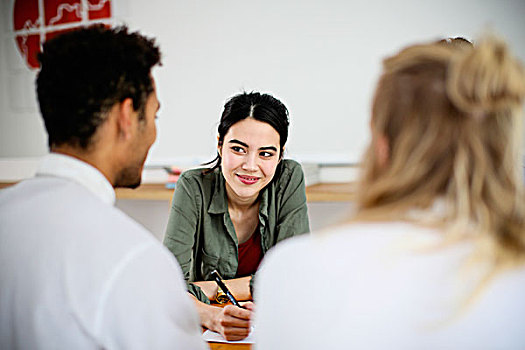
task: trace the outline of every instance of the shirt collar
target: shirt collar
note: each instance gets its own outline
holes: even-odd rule
[[[213,171],[216,172],[214,191],[211,202],[208,208],[208,214],[225,214],[228,208],[227,203],[227,196],[225,184],[225,180],[219,168]],[[267,219],[268,217],[268,186],[261,191],[260,196],[259,214],[263,216]]]
[[[214,170],[215,175],[215,180],[214,193],[213,191],[211,202],[208,208],[208,214],[224,214],[227,210],[227,198],[225,184],[225,180],[219,168]]]
[[[78,183],[86,188],[98,197],[105,203],[114,205],[115,201],[115,192],[111,184],[99,170],[85,162],[66,155],[55,153],[50,153],[43,158],[36,173],[36,176],[51,176],[64,178]]]

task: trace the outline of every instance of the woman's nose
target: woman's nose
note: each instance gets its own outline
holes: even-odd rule
[[[243,169],[249,171],[256,171],[257,169],[257,160],[255,155],[252,155],[250,154],[245,157],[245,161],[243,163]]]

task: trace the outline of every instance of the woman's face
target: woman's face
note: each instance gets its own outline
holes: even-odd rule
[[[269,124],[251,118],[247,118],[231,126],[224,138],[222,146],[218,145],[218,150],[221,157],[221,168],[226,181],[226,188],[229,200],[240,203],[247,203],[255,201],[259,193],[272,179],[280,159],[280,137],[277,131]]]

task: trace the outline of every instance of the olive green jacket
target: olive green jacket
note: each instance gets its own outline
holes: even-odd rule
[[[209,174],[203,174],[203,169],[193,169],[183,173],[177,183],[172,202],[170,214],[164,241],[165,246],[172,252],[179,262],[190,293],[205,303],[210,302],[202,290],[190,282],[210,280],[210,271],[217,269],[224,279],[235,278],[238,265],[238,239],[228,211],[228,204],[224,178],[219,168]],[[301,166],[293,160],[282,160],[278,166],[273,180],[260,192],[259,225],[263,255],[282,239],[309,232],[309,224],[306,201],[304,176]]]

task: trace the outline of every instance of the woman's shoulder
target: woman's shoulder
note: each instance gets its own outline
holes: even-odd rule
[[[282,170],[285,171],[298,172],[302,173],[302,168],[300,164],[296,161],[292,159],[283,159],[282,162]]]
[[[337,246],[341,244],[349,243],[352,244],[356,243],[363,246],[368,245],[371,247],[377,247],[383,244],[389,244],[393,241],[414,241],[431,244],[441,242],[443,234],[439,229],[417,225],[413,223],[404,221],[377,221],[373,222],[361,221],[355,221],[328,228],[322,231],[318,232],[315,236],[318,241],[316,244],[329,244]]]
[[[207,197],[211,196],[214,190],[212,189],[216,188],[216,184],[218,176],[217,170],[211,171],[205,171],[209,168],[196,168],[187,170],[182,173],[177,181],[175,189],[175,193],[182,191],[187,193],[190,195],[198,195],[203,197]]]
[[[209,181],[215,179],[217,175],[217,171],[216,170],[210,171],[206,171],[210,168],[201,167],[197,168],[189,169],[181,173],[179,180],[196,182],[200,182]]]
[[[426,248],[435,247],[442,241],[442,235],[439,230],[416,226],[410,223],[402,222],[352,222],[297,237],[290,238],[278,244],[268,252],[265,265],[272,270],[279,270],[285,265],[292,269],[315,269],[319,265],[364,266],[374,266],[385,261],[390,261],[395,256],[406,256],[411,257],[413,252]],[[459,246],[444,253],[449,257],[463,256],[467,247]]]
[[[304,181],[304,176],[303,171],[301,165],[297,161],[290,159],[283,159],[281,162],[279,171],[276,175],[275,182],[281,186],[284,184],[293,183]]]
[[[396,245],[404,243],[400,245],[414,245],[439,243],[441,240],[441,232],[434,229],[416,226],[410,223],[402,222],[354,222],[332,227],[306,235],[300,237],[289,239],[279,245],[277,251],[285,251],[285,254],[295,254],[299,251],[308,252],[303,254],[306,260],[308,256],[326,254],[331,255],[338,250],[343,255],[350,252],[355,249],[355,254],[362,255],[363,251],[373,251],[380,250],[386,246]]]
[[[275,191],[277,198],[285,199],[294,196],[305,197],[305,180],[302,168],[300,164],[297,161],[289,159],[283,159],[280,164],[269,187],[270,187],[272,192]],[[299,203],[305,202],[306,198],[300,198]]]

